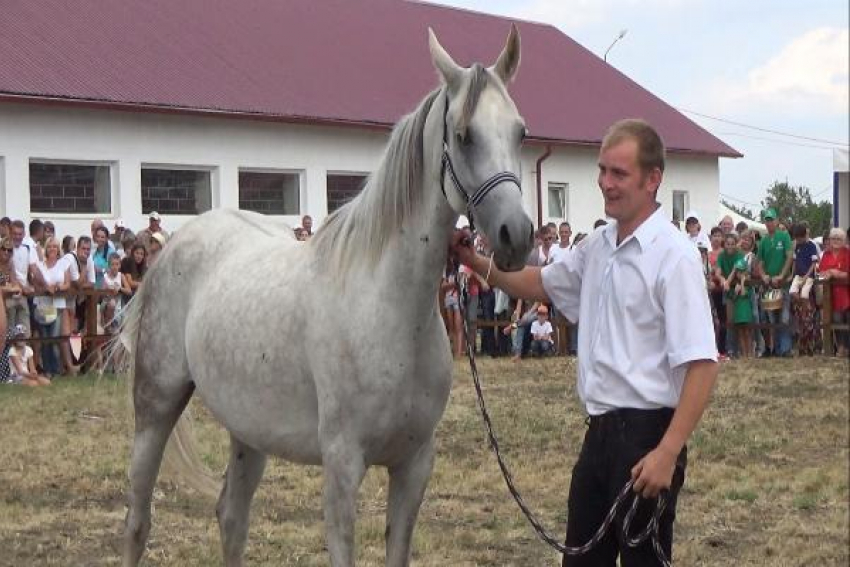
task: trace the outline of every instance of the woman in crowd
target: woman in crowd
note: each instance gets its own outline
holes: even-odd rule
[[[22,293],[22,289],[18,282],[13,262],[14,245],[11,239],[7,237],[0,240],[0,290],[4,298],[4,313],[10,326],[20,323],[26,323],[30,317],[26,298]]]
[[[152,234],[150,239],[147,260],[148,267],[152,266],[155,262],[158,256],[165,244],[165,237],[161,233],[157,232]]]
[[[70,288],[70,275],[67,265],[60,261],[60,244],[54,237],[46,240],[44,261],[37,264],[41,273],[43,285],[38,286],[37,294],[34,299],[35,311],[35,320],[39,327],[40,336],[44,339],[60,336],[62,312],[67,307],[65,294]],[[49,377],[60,374],[59,345],[55,342],[44,341],[41,350],[42,368]]]
[[[121,270],[124,280],[124,288],[130,291],[124,298],[125,303],[131,299],[141,284],[147,268],[147,251],[144,245],[140,243],[136,243],[131,248],[128,255],[121,261]]]
[[[838,324],[850,324],[850,280],[848,276],[850,272],[850,250],[847,246],[847,234],[840,228],[833,228],[830,232],[823,256],[820,263],[820,279],[830,283],[832,318],[832,322]],[[850,332],[843,330],[835,330],[836,355],[840,356],[847,356],[850,345]]]
[[[746,263],[744,259],[744,255],[738,247],[739,240],[736,232],[730,232],[723,236],[724,247],[717,257],[715,275],[720,282],[720,291],[724,294],[726,315],[724,323],[732,319],[736,326],[736,330],[740,327],[747,325],[747,329],[752,320],[751,306],[748,294],[748,286],[746,282]],[[749,351],[738,353],[747,357]],[[746,300],[746,310],[742,306]],[[749,311],[749,316],[745,315],[745,311]]]
[[[740,241],[739,245],[747,265],[748,276],[751,287],[750,298],[752,313],[752,322],[759,322],[759,296],[760,294],[759,283],[762,277],[761,265],[757,257],[756,232],[748,229],[740,233]],[[751,331],[751,336],[754,343],[756,356],[762,357],[765,347],[764,338],[760,330]]]
[[[712,274],[708,285],[712,311],[716,314],[717,326],[716,340],[719,359],[724,360],[728,358],[727,345],[727,316],[726,303],[724,299],[724,291],[721,286],[721,279],[717,275],[717,260],[723,250],[724,242],[723,233],[720,227],[714,226],[710,232],[710,244],[711,248],[708,252],[708,259]]]
[[[104,226],[98,226],[95,231],[94,236],[94,241],[95,249],[92,253],[92,258],[95,270],[95,288],[99,289],[103,287],[103,277],[109,266],[109,257],[110,253],[109,244],[109,230]]]
[[[80,279],[80,264],[75,253],[76,247],[76,242],[73,236],[65,236],[62,240],[61,248],[62,254],[60,261],[68,272],[70,284],[69,295],[65,298],[66,306],[60,313],[60,336],[70,336],[77,327],[76,314],[77,297],[75,291],[75,286]],[[75,364],[69,340],[62,340],[60,344],[60,352],[63,365],[71,376],[79,373],[79,366]]]
[[[443,304],[445,311],[445,320],[448,335],[452,343],[455,358],[460,358],[463,353],[464,344],[463,323],[460,312],[460,298],[458,282],[458,273],[457,268],[451,260],[449,259],[444,270],[441,283],[440,290],[443,295]]]

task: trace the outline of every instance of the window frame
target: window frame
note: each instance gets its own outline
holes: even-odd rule
[[[70,220],[87,219],[113,219],[119,217],[120,203],[119,170],[120,164],[118,160],[99,160],[81,159],[49,158],[32,156],[28,158],[26,167],[27,183],[27,200],[31,216],[43,216],[59,220],[66,219]],[[109,172],[108,176],[109,182],[109,210],[105,212],[57,212],[37,210],[32,208],[32,198],[31,191],[32,183],[30,169],[32,164],[53,165],[69,165],[99,167],[107,167]],[[0,167],[0,171],[5,181],[5,169]],[[4,158],[0,158],[1,166]],[[5,190],[0,195],[5,196]],[[5,189],[4,185],[0,189]]]
[[[161,214],[167,216],[187,217],[196,216],[220,207],[219,188],[220,185],[219,180],[220,173],[219,166],[214,165],[192,164],[178,163],[180,164],[157,162],[143,162],[139,164],[138,173],[139,186],[138,184],[140,210],[141,214],[145,216],[155,210]],[[156,209],[145,210],[143,194],[142,175],[144,170],[189,171],[206,172],[209,176],[209,197],[210,205],[208,209],[191,213],[160,211]]]
[[[556,221],[560,222],[569,221],[569,189],[570,185],[568,182],[554,181],[547,181],[546,204],[546,219],[551,222]],[[551,215],[551,207],[552,191],[559,189],[563,198],[560,201],[562,216]]]
[[[306,177],[304,169],[280,168],[262,167],[240,166],[237,169],[237,193],[236,198],[238,210],[244,210],[252,212],[260,212],[249,209],[242,209],[239,204],[241,187],[239,184],[239,175],[243,173],[277,174],[288,175],[296,175],[298,182],[297,194],[298,198],[298,211],[295,213],[260,213],[274,218],[300,217],[305,209],[305,199],[306,201],[305,184]]]

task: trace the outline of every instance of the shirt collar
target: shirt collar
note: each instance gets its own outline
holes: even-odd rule
[[[621,244],[621,246],[632,239],[636,240],[642,251],[646,251],[661,231],[669,222],[666,218],[663,208],[660,204],[656,204],[656,210],[628,237]],[[608,224],[605,228],[604,235],[609,244],[613,249],[617,249],[617,222],[615,221]]]

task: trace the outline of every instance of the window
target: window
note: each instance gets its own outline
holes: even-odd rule
[[[362,190],[368,177],[364,174],[327,174],[327,200],[328,214],[339,208],[356,197]]]
[[[203,213],[211,208],[211,171],[207,170],[152,168],[142,167],[141,175],[142,210],[144,214],[154,211],[164,214],[191,215]]]
[[[111,212],[111,167],[107,164],[96,164],[31,161],[29,167],[30,189],[30,210],[34,213],[75,213],[86,214]]]
[[[239,175],[239,208],[264,214],[279,215],[300,215],[300,177],[298,173],[240,170]]]
[[[568,216],[568,208],[567,195],[568,185],[561,183],[548,183],[548,217],[567,220]]]
[[[680,191],[674,190],[672,193],[672,220],[685,221],[684,217],[689,208],[689,193],[686,191]]]

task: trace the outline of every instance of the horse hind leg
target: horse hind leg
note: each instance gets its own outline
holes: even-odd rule
[[[223,549],[225,567],[241,567],[243,554],[248,534],[250,505],[255,492],[263,475],[266,462],[266,455],[248,446],[231,435],[231,452],[224,483],[216,509]]]
[[[127,515],[125,521],[124,567],[135,567],[141,559],[151,526],[151,499],[166,444],[171,432],[189,401],[194,390],[193,385],[187,378],[180,387],[166,391],[156,386],[152,379],[138,372],[135,378],[134,391],[135,433],[129,473],[130,485]]]
[[[412,535],[424,494],[433,469],[434,455],[433,438],[419,449],[417,453],[397,466],[389,468],[389,486],[386,528],[386,567],[408,567],[410,560]]]

